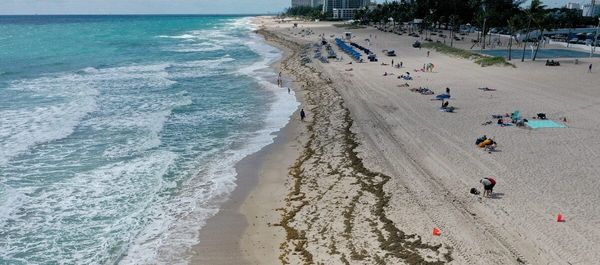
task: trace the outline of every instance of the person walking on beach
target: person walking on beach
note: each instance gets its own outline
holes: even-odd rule
[[[446,89],[446,94],[450,95],[450,89],[448,86]]]
[[[431,56],[430,55],[430,51],[427,51],[427,57]]]
[[[400,68],[404,67],[403,66],[403,62],[401,60],[400,64]]]
[[[480,183],[482,183],[484,189],[483,196],[486,197],[491,198],[493,193],[493,189],[496,184],[496,180],[491,177],[487,177],[480,180]]]
[[[277,83],[279,87],[282,87],[282,82],[281,75],[282,77],[282,72],[279,72],[278,79],[277,78]]]
[[[394,66],[394,60],[392,58],[391,65],[393,68]]]
[[[592,66],[594,65],[590,64],[588,68],[588,73],[592,73]]]
[[[300,114],[301,121],[305,121],[304,120],[306,116],[305,111],[304,113],[304,109],[301,109]]]

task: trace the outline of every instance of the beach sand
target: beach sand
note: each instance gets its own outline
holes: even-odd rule
[[[576,66],[571,60],[561,60],[561,67],[546,67],[543,60],[535,62],[513,62],[516,67],[481,67],[471,61],[441,54],[411,47],[414,38],[381,32],[373,28],[345,29],[326,22],[299,22],[299,28],[292,28],[292,23],[278,23],[270,18],[260,18],[264,29],[260,31],[269,42],[288,47],[290,57],[280,66],[295,82],[295,89],[301,93],[302,107],[307,111],[308,120],[303,123],[295,118],[282,134],[288,135],[265,152],[264,158],[256,162],[257,184],[234,214],[237,219],[246,221],[241,233],[222,224],[222,231],[202,238],[205,242],[232,235],[230,241],[220,247],[230,256],[240,258],[234,262],[217,263],[212,260],[198,260],[197,264],[513,264],[596,264],[600,257],[600,208],[596,206],[600,199],[599,167],[596,163],[600,158],[600,103],[600,72],[586,73],[589,62],[600,66],[599,59],[580,59]],[[372,39],[370,49],[379,55],[380,62],[350,64],[346,54],[343,61],[324,64],[314,60],[304,66],[300,56],[313,57],[311,44],[319,41],[318,34],[325,34],[327,40],[333,42],[331,35],[340,36],[346,31],[352,31],[356,42],[367,47],[366,38]],[[490,115],[509,113],[516,110],[529,119],[542,111],[555,120],[567,119],[564,129],[529,129],[497,126]],[[439,94],[450,86],[455,113],[439,112],[440,102],[398,86],[406,82],[412,87],[427,86]],[[479,179],[492,175],[498,182],[493,199],[469,194],[471,187],[481,189]],[[486,153],[474,145],[475,139],[483,134],[499,142],[498,152]],[[432,73],[414,72],[430,62],[436,66]],[[395,77],[409,71],[415,80],[403,82]],[[395,49],[398,57],[387,57],[381,53],[385,49]],[[392,60],[403,63],[404,69],[396,69],[389,65]],[[559,213],[565,216],[567,222],[555,222]],[[440,236],[432,236],[433,227],[442,231]],[[480,91],[477,87],[490,87],[498,91]],[[207,249],[200,243],[197,256]],[[491,126],[481,124],[492,120]],[[308,28],[315,34],[305,34]],[[395,75],[383,76],[384,71]]]

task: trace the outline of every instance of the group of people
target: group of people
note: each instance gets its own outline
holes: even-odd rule
[[[282,73],[283,72],[279,72],[277,80],[277,84],[280,88],[281,87],[283,86]]]
[[[424,64],[422,69],[420,69],[424,72],[433,72],[433,71],[435,67],[435,65],[431,63],[428,63]]]
[[[548,66],[560,66],[560,62],[558,61],[550,60],[546,60],[546,61],[545,65]]]
[[[484,135],[476,140],[476,145],[481,148],[490,153],[496,149],[497,143],[492,139]],[[493,189],[496,184],[496,180],[491,177],[487,177],[480,180],[480,182],[483,186],[483,197],[492,198]],[[451,92],[449,86],[445,89],[445,93],[441,99],[441,110],[451,112],[455,109],[449,105],[451,103],[447,100],[449,97]],[[412,88],[411,91],[426,95],[430,95],[434,94],[433,91],[426,87]],[[433,72],[435,65],[432,63],[425,63],[420,71],[427,72]],[[398,79],[409,80],[413,79],[409,72],[406,72],[398,76]],[[401,61],[395,65],[395,60],[391,60],[391,66],[395,68],[403,68],[403,62]],[[303,108],[299,113],[301,121],[306,120],[306,114]],[[481,194],[475,188],[471,188],[471,193],[476,194]],[[281,72],[278,79],[278,85],[282,86]],[[394,75],[386,71],[382,75],[384,76]],[[409,87],[408,83],[399,85],[399,87]],[[345,69],[345,71],[351,71],[354,69],[350,68],[349,69]],[[389,65],[382,62],[381,65],[385,66]],[[486,91],[494,91],[491,89],[486,89]],[[428,50],[427,57],[429,57],[430,53]],[[502,123],[499,119],[499,124]],[[591,70],[591,64],[590,66],[590,72]]]
[[[401,68],[403,67],[403,63],[402,61],[398,62],[400,63],[394,64],[394,60],[391,61],[391,66],[397,68]]]
[[[398,75],[398,79],[410,80],[414,80],[413,79],[410,74],[410,72],[406,72],[406,73],[399,76]]]

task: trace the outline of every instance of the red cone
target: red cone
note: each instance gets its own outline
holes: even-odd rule
[[[436,236],[440,236],[440,234],[441,234],[439,229],[437,228],[433,228],[433,235]]]
[[[558,214],[557,217],[557,222],[565,222],[565,220],[562,214]]]

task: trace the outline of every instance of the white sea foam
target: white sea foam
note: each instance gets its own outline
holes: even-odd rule
[[[176,83],[165,69],[173,65],[169,63],[163,63],[154,65],[135,65],[102,69],[86,68],[76,73],[68,73],[14,82],[8,89],[37,98],[48,98],[43,103],[0,111],[0,166],[4,165],[13,158],[27,151],[37,145],[65,138],[72,134],[74,130],[88,114],[99,110],[98,102],[98,95],[103,91],[110,91],[128,89],[155,89],[166,88]]]
[[[223,50],[226,48],[224,46],[212,43],[202,42],[204,43],[194,44],[180,44],[174,47],[167,48],[166,50],[169,51],[186,53],[193,52],[201,52],[218,51]]]
[[[293,95],[289,95],[286,88],[280,88],[268,80],[277,75],[269,68],[269,64],[281,57],[281,53],[275,48],[265,44],[260,37],[252,34],[250,38],[244,38],[242,42],[264,59],[240,70],[239,73],[256,79],[263,89],[267,90],[274,96],[265,119],[265,127],[259,131],[247,134],[241,139],[229,138],[227,142],[236,142],[242,145],[231,149],[218,150],[217,156],[206,155],[213,158],[202,164],[207,166],[198,174],[194,175],[181,185],[183,189],[179,195],[167,204],[171,207],[163,210],[169,218],[158,218],[153,220],[133,243],[119,264],[187,264],[186,254],[192,246],[198,243],[199,228],[205,224],[206,220],[218,212],[219,206],[235,188],[236,173],[234,168],[235,164],[245,157],[260,150],[265,146],[273,142],[275,132],[279,131],[289,120],[291,114],[298,108],[298,103]],[[231,27],[243,27],[250,28],[248,18],[237,21],[233,21]]]
[[[162,35],[157,36],[160,38],[164,38],[179,39],[192,39],[196,38],[196,36],[188,34],[185,34],[181,35],[174,36]]]
[[[273,141],[274,133],[285,125],[298,104],[293,96],[270,82],[277,75],[267,66],[281,56],[278,50],[263,43],[261,38],[247,33],[252,27],[246,18],[232,21],[224,28],[188,32],[175,36],[158,36],[202,48],[216,44],[228,49],[246,46],[262,57],[260,61],[248,66],[242,62],[234,64],[232,55],[218,59],[181,62],[163,62],[106,68],[86,68],[74,73],[65,73],[14,82],[8,89],[37,99],[36,104],[18,106],[0,113],[0,149],[9,151],[0,154],[0,168],[10,162],[10,171],[19,172],[19,178],[44,181],[43,185],[8,186],[8,178],[0,178],[0,227],[9,237],[0,238],[0,259],[18,261],[24,252],[30,255],[25,263],[41,263],[57,261],[66,264],[187,264],[186,254],[198,242],[199,230],[209,218],[218,212],[221,204],[235,188],[236,174],[234,165],[246,156],[256,152]],[[235,109],[214,109],[195,116],[174,110],[194,104],[189,92],[177,90],[179,78],[191,78],[228,73],[233,71],[256,80],[260,87],[272,95],[262,130],[234,133],[225,138],[208,138],[171,147],[167,137],[163,139],[167,126],[184,129],[202,123],[204,119],[237,119],[245,113]],[[11,159],[28,151],[36,152],[32,159],[44,158],[43,163],[17,164]],[[65,138],[65,145],[56,144],[54,151],[35,147]],[[103,144],[108,145],[99,149],[99,156],[88,157],[90,149]],[[61,161],[74,162],[61,168],[45,161]],[[190,154],[186,151],[199,147],[210,149]],[[98,165],[86,165],[78,159],[94,160]],[[39,178],[38,172],[53,172]],[[184,155],[172,149],[184,149]],[[66,177],[53,180],[54,175]]]
[[[27,261],[32,264],[56,260],[58,255],[62,264],[105,264],[117,259],[126,248],[115,249],[116,246],[125,246],[133,239],[148,220],[145,212],[157,199],[165,182],[161,179],[175,159],[175,154],[163,151],[154,153],[126,163],[120,162],[111,164],[86,172],[77,173],[74,177],[36,189],[22,187],[11,192],[23,201],[20,207],[11,209],[6,215],[11,222],[11,226],[3,226],[4,232],[13,236],[6,244],[0,244],[1,255],[12,258],[20,253],[36,253],[35,258]],[[60,237],[69,239],[59,243],[47,240],[55,233],[60,233]],[[77,255],[64,255],[65,249],[78,249]],[[30,238],[25,242],[12,242],[20,238]]]

